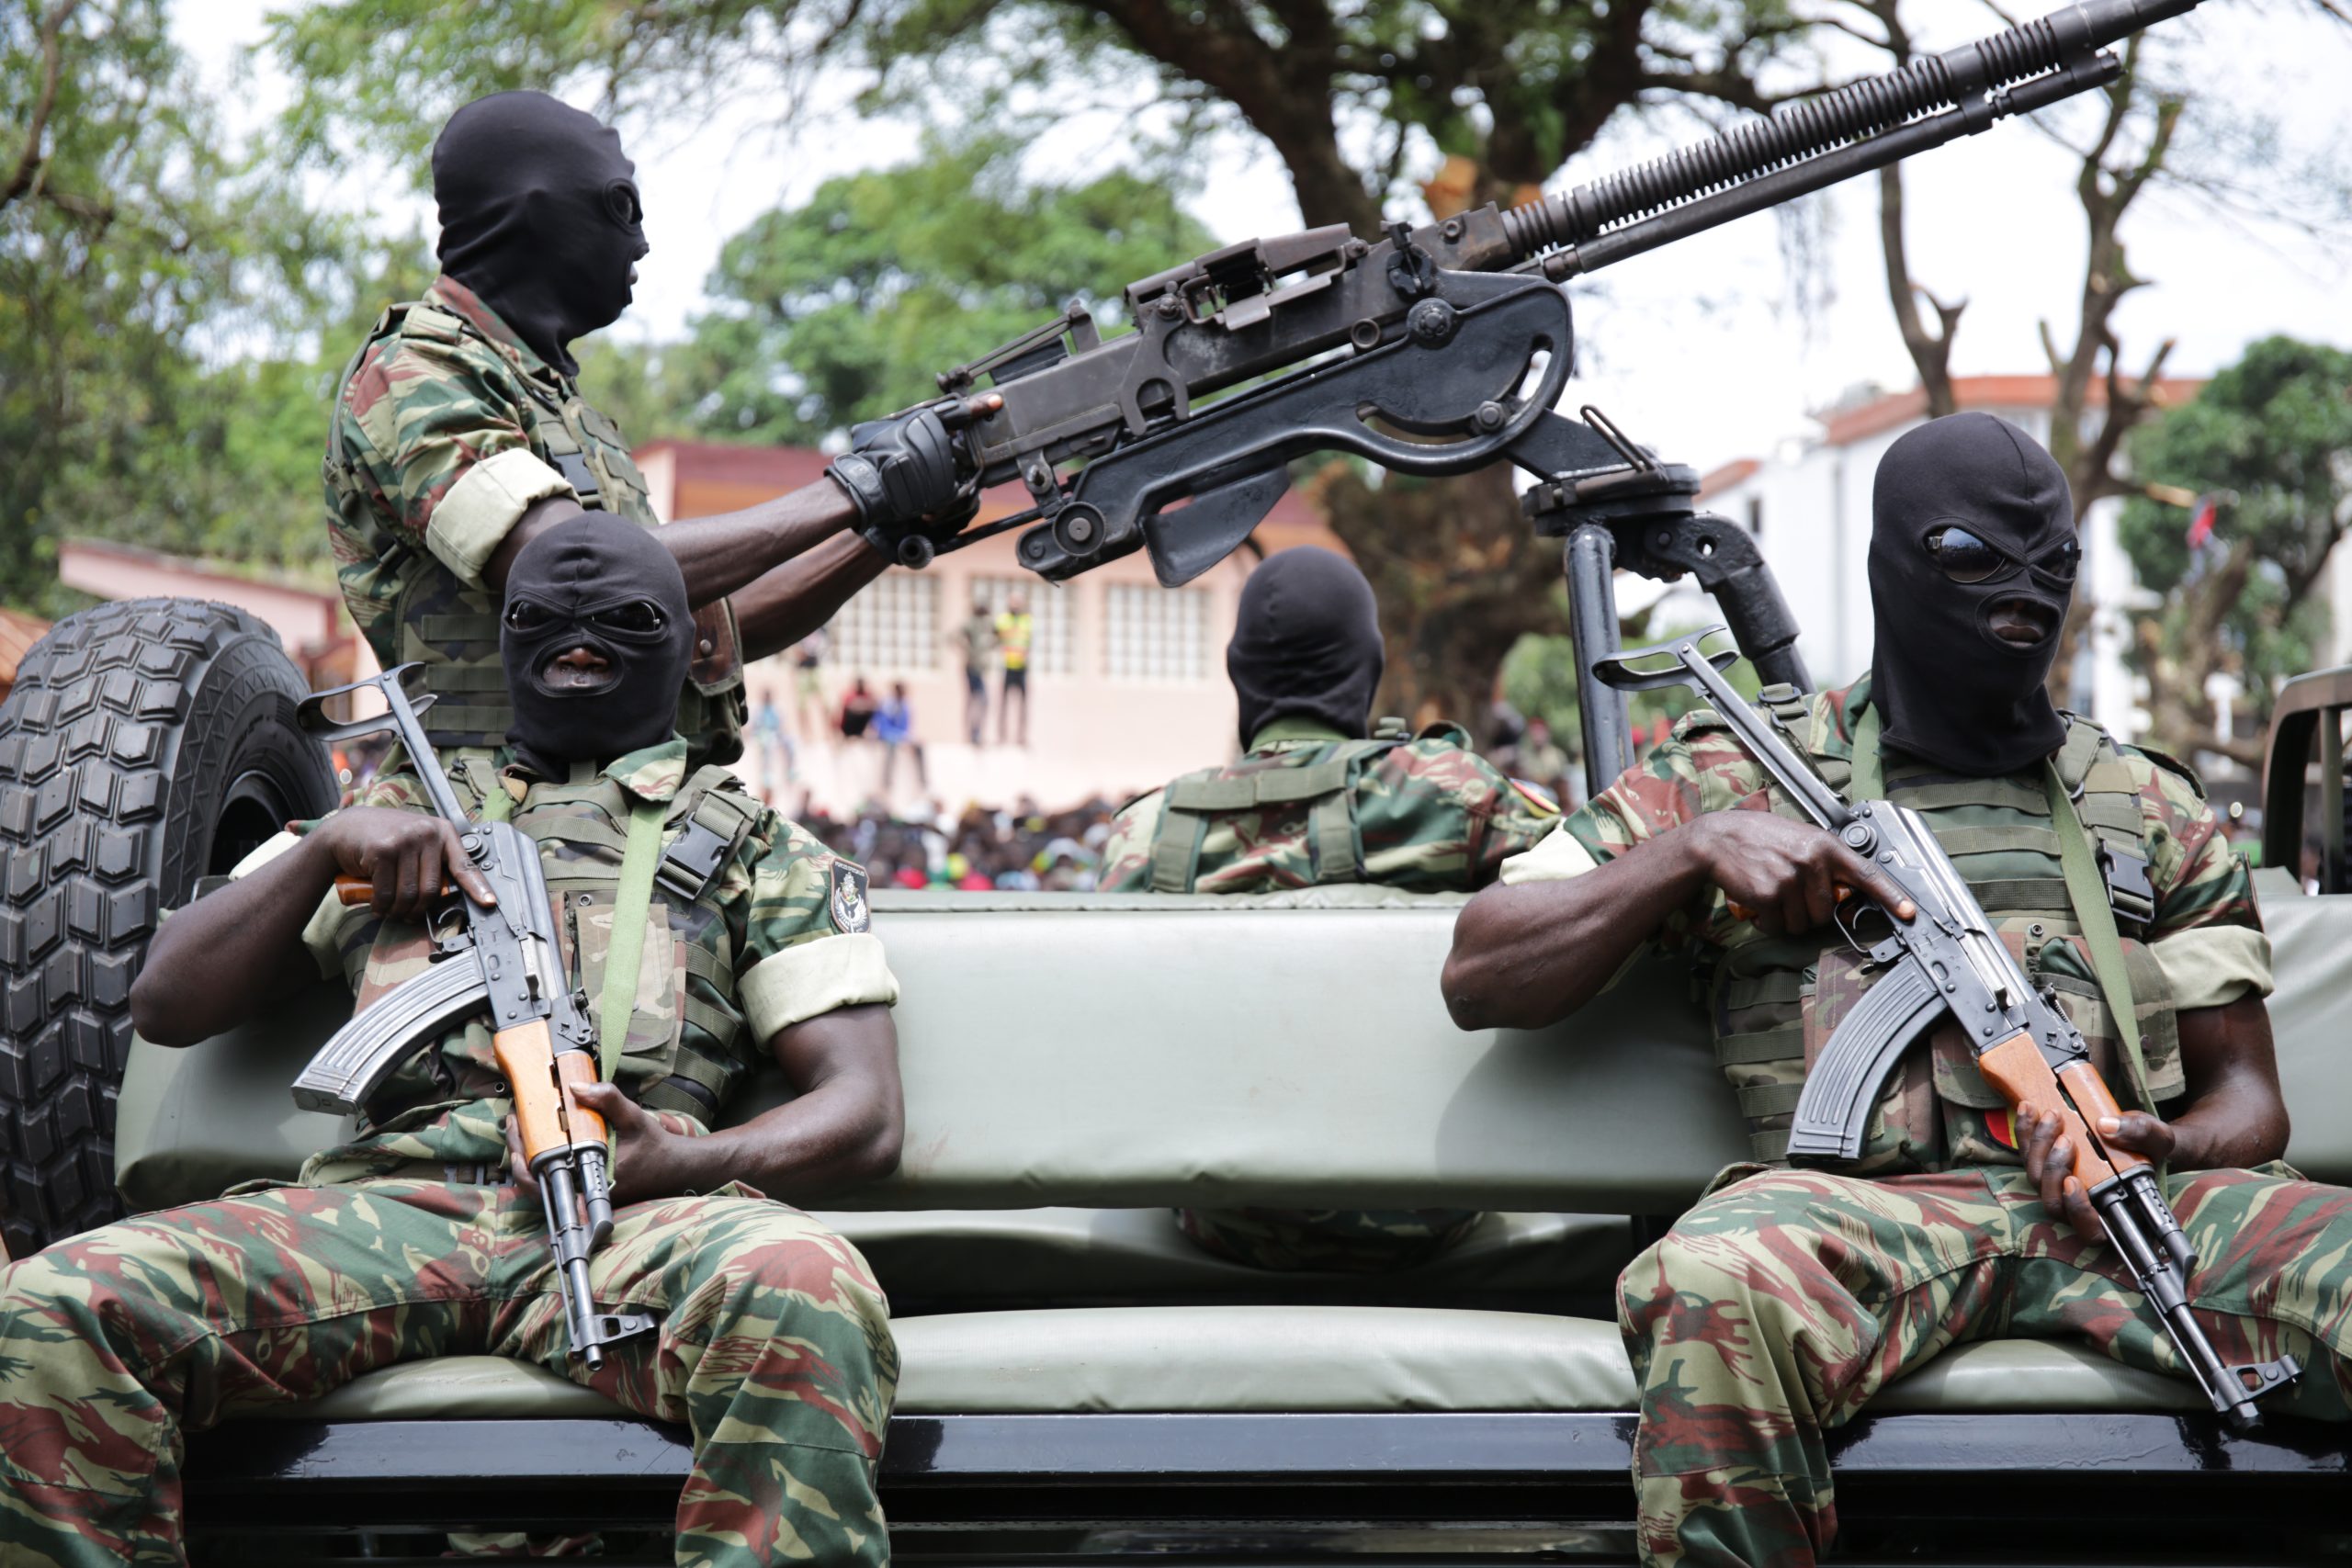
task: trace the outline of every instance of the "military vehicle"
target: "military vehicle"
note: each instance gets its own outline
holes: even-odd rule
[[[1455,1031],[1437,985],[1458,899],[1340,887],[1255,897],[887,894],[874,901],[899,976],[908,1130],[901,1169],[825,1216],[865,1251],[889,1292],[905,1370],[881,1467],[895,1553],[941,1563],[1168,1556],[1240,1562],[1631,1559],[1635,1391],[1613,1321],[1618,1271],[1749,1144],[1681,975],[1652,963],[1566,1024],[1536,1032]],[[1014,472],[1036,501],[1022,558],[1048,578],[1140,547],[1176,582],[1245,538],[1302,451],[1340,449],[1431,472],[1507,458],[1536,472],[1530,517],[1565,540],[1585,670],[1614,651],[1610,566],[1698,577],[1759,664],[1801,678],[1787,614],[1745,530],[1694,511],[1695,480],[1591,414],[1579,425],[1553,414],[1570,353],[1560,279],[2102,80],[2098,45],[2188,1],[2096,0],[1951,55],[1565,197],[1359,240],[1321,231],[1219,251],[1130,289],[1139,333],[1107,342],[1074,315],[942,381],[959,400],[985,376],[1002,397],[961,434],[978,468]],[[133,1038],[127,990],[155,925],[280,828],[335,804],[326,759],[295,722],[304,686],[263,626],[223,605],[145,599],[70,615],[28,655],[0,720],[1,1132],[8,1246],[16,1254],[108,1219],[291,1173],[343,1123],[294,1107],[287,1088],[351,1007],[326,985],[275,1018],[177,1052]],[[2344,1434],[2282,1417],[2233,1433],[2191,1386],[2123,1370],[2063,1341],[1962,1346],[1890,1388],[1834,1438],[1846,1562],[2306,1562],[2352,1551]],[[406,1365],[194,1437],[184,1478],[198,1562],[428,1558],[450,1530],[601,1531],[616,1560],[669,1561],[661,1538],[688,1462],[684,1438],[534,1366],[464,1356]],[[2272,1011],[2295,1129],[2290,1157],[2316,1179],[2352,1182],[2352,1073],[2338,1042],[2352,956],[2343,731],[2352,670],[2306,676],[2281,697],[2265,780],[2263,904],[2280,976]],[[1433,1261],[1381,1276],[1261,1272],[1212,1259],[1181,1236],[1171,1206],[1470,1207],[1487,1217]],[[1630,744],[1622,704],[1587,684],[1588,762],[1608,773]]]

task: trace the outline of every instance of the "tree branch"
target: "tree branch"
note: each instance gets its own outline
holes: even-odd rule
[[[41,60],[41,80],[15,169],[5,185],[0,185],[0,208],[6,207],[30,190],[45,162],[42,152],[48,121],[53,111],[62,72],[62,31],[80,5],[80,0],[63,0],[55,9],[41,18],[38,32]]]

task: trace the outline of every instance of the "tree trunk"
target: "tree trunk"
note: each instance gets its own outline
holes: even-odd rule
[[[1403,715],[1418,728],[1442,718],[1464,724],[1481,743],[1498,671],[1510,648],[1525,633],[1565,633],[1558,590],[1563,580],[1559,542],[1536,536],[1516,503],[1516,471],[1501,465],[1453,479],[1419,480],[1392,475],[1375,490],[1351,463],[1334,462],[1317,475],[1313,486],[1332,526],[1370,580],[1381,606],[1387,663],[1376,705],[1379,715]]]

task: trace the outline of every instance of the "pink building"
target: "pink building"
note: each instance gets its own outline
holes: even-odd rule
[[[1246,548],[1183,589],[1161,589],[1142,553],[1100,567],[1062,586],[1046,583],[1015,563],[1017,530],[944,556],[920,573],[893,568],[845,606],[832,624],[817,699],[796,709],[794,674],[784,659],[766,660],[749,671],[752,705],[770,694],[797,741],[796,790],[775,789],[777,805],[797,804],[798,784],[810,788],[818,804],[839,810],[880,795],[880,748],[835,741],[831,724],[851,679],[861,674],[878,694],[904,682],[928,758],[930,794],[954,809],[968,799],[1009,806],[1024,794],[1050,808],[1100,795],[1119,800],[1237,751],[1235,703],[1222,666],[1240,585],[1256,559]],[[665,521],[732,511],[819,479],[827,458],[811,449],[660,441],[634,454]],[[997,611],[1014,591],[1024,594],[1035,620],[1029,747],[969,746],[964,739],[965,671],[950,637],[977,602]],[[1317,513],[1294,491],[1280,502],[1256,535],[1268,552],[1308,542],[1340,547]],[[1026,492],[1009,485],[983,498],[982,523],[1026,506]],[[888,797],[901,807],[922,798],[904,760]],[[1000,673],[990,672],[988,739],[994,742]],[[762,782],[758,760],[747,757],[741,770],[755,785]]]

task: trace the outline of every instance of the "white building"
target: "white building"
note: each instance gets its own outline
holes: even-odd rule
[[[1817,434],[1791,440],[1770,457],[1740,459],[1713,470],[1702,481],[1701,506],[1747,525],[1774,572],[1802,630],[1798,649],[1817,685],[1843,685],[1869,668],[1873,629],[1867,570],[1873,480],[1880,459],[1894,442],[1926,420],[1926,394],[1917,388],[1905,393],[1863,393],[1817,416]],[[2075,704],[2127,740],[2145,728],[2137,679],[2122,661],[2131,629],[2126,612],[2141,592],[2116,536],[2120,502],[2110,499],[2095,503],[2082,525],[2083,573],[2076,592],[2092,604],[2090,635],[2077,656]],[[1958,406],[1997,414],[2047,444],[2054,389],[2052,376],[1955,377]],[[1678,588],[1658,625],[1683,626],[1716,616],[1712,603],[1692,588]],[[2200,381],[2167,378],[2159,390],[2169,400],[2193,396]]]

